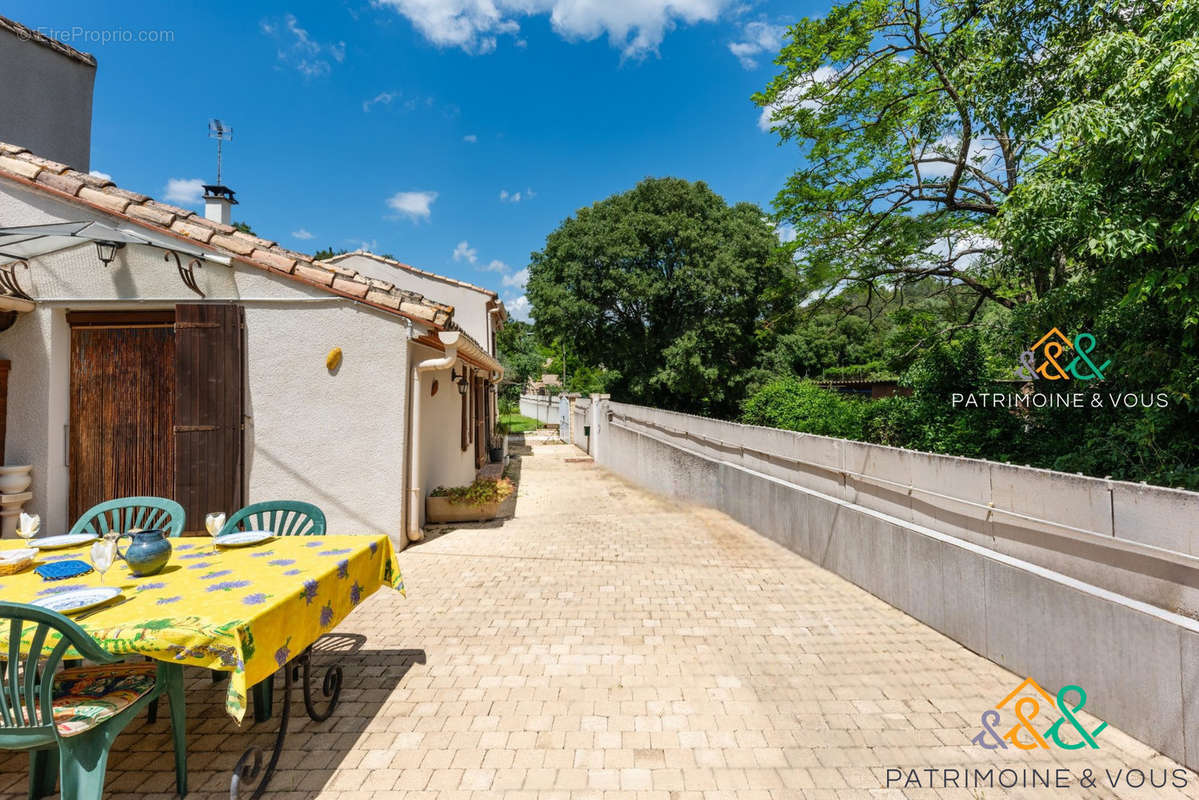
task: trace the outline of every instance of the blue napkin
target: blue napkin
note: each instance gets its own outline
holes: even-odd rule
[[[35,572],[45,580],[52,581],[67,579],[84,575],[93,571],[92,566],[85,561],[77,560],[65,560],[42,564],[35,568]]]

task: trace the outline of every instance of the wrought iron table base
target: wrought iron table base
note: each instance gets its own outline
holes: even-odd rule
[[[264,767],[264,753],[260,747],[251,747],[242,754],[234,768],[230,786],[230,800],[238,800],[242,789],[254,785],[249,800],[258,800],[264,793],[276,769],[286,739],[290,717],[292,687],[296,678],[302,676],[303,695],[306,712],[313,721],[319,722],[328,719],[338,703],[342,682],[342,671],[340,665],[335,663],[327,668],[322,679],[321,693],[328,705],[322,710],[318,710],[313,696],[311,651],[311,646],[282,668],[284,676],[284,695],[279,728],[272,752]]]

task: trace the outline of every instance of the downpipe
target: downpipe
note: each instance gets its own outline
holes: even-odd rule
[[[458,342],[461,334],[457,331],[443,331],[438,333],[438,337],[445,347],[445,356],[438,358],[426,359],[413,367],[412,431],[410,481],[409,529],[407,535],[409,542],[419,542],[423,535],[419,520],[423,498],[420,483],[421,408],[423,395],[421,377],[422,373],[454,367],[457,360]]]

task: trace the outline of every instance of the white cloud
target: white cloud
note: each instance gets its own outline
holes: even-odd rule
[[[774,115],[781,111],[785,113],[786,109],[794,107],[810,108],[814,109],[818,107],[818,102],[811,100],[801,100],[802,93],[813,84],[818,82],[823,83],[829,82],[836,74],[834,68],[822,66],[800,80],[783,92],[781,97],[773,103],[763,107],[758,122],[758,127],[765,132],[770,132],[775,124]]]
[[[330,61],[344,63],[346,50],[345,42],[323,43],[314,40],[306,30],[300,26],[295,15],[288,13],[283,18],[281,22],[264,20],[260,24],[260,31],[276,40],[276,56],[279,63],[295,69],[307,78],[317,77],[329,74],[332,68]]]
[[[369,100],[363,100],[362,107],[364,112],[369,112],[372,106],[379,104],[389,105],[402,94],[398,91],[382,91]]]
[[[968,151],[968,159],[971,164],[985,171],[990,166],[996,166],[996,162],[1002,160],[999,151],[998,142],[977,137],[972,139]],[[948,158],[956,162],[961,139],[957,137],[946,136],[924,148],[922,154],[919,150],[913,153],[914,158]],[[946,178],[952,175],[957,164],[944,161],[919,163],[920,174],[924,178]]]
[[[937,262],[952,260],[955,269],[962,270],[973,268],[978,262],[999,251],[1002,246],[998,241],[982,233],[974,231],[950,232],[946,237],[933,240],[924,252],[925,258],[930,257]],[[917,256],[918,261],[925,259]]]
[[[470,143],[477,143],[478,139],[477,134],[468,134],[463,137],[463,141]]]
[[[526,268],[515,273],[504,275],[502,279],[502,285],[505,287],[513,287],[523,290],[529,276],[529,270]]]
[[[517,46],[522,46],[519,18],[548,14],[553,29],[565,39],[590,41],[606,34],[611,45],[621,51],[623,57],[637,58],[655,52],[666,33],[677,25],[714,21],[733,4],[732,0],[539,0],[375,0],[378,5],[389,7],[411,21],[415,28],[431,42],[442,47],[458,47],[468,52],[487,53],[495,50],[499,36],[512,35]]]
[[[453,260],[457,262],[465,260],[469,263],[473,264],[477,262],[477,249],[471,248],[465,239],[457,244],[452,254]]]
[[[494,272],[507,273],[509,269],[508,265],[498,259],[494,259],[487,264],[479,268],[485,271],[490,271]]]
[[[510,317],[513,319],[526,322],[530,321],[530,304],[526,296],[522,294],[518,296],[512,296],[504,297],[503,301]]]
[[[397,216],[406,216],[414,222],[431,219],[431,206],[438,196],[438,192],[423,190],[421,191],[401,191],[388,198],[386,202],[389,208],[396,212]]]
[[[794,242],[797,238],[797,230],[790,222],[782,222],[776,226],[776,232],[781,243],[787,243]]]
[[[188,179],[180,178],[172,178],[167,181],[164,199],[170,202],[182,205],[195,205],[201,202],[203,195],[203,179],[197,178]]]
[[[291,237],[301,240],[310,240],[316,237],[314,234],[303,228],[301,228],[291,233]]]
[[[501,190],[499,196],[500,202],[519,203],[522,198],[521,192],[510,193],[506,190]]]
[[[88,174],[93,177],[98,178],[102,180],[111,181],[113,177],[109,174],[98,170],[90,170]]]
[[[786,30],[785,26],[771,24],[759,21],[747,22],[743,27],[741,40],[729,43],[728,47],[731,53],[738,58],[743,68],[749,70],[758,67],[757,57],[761,54],[769,54],[777,52],[780,48],[782,43],[782,38]]]

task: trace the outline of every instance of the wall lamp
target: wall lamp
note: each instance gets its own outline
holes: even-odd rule
[[[124,242],[119,242],[104,240],[97,240],[95,243],[98,258],[107,268],[115,258],[117,251],[125,246]]]
[[[456,374],[453,368],[451,370],[451,379],[457,383],[458,389],[460,395],[466,395],[468,390],[468,384],[465,370],[465,366],[461,374]]]

